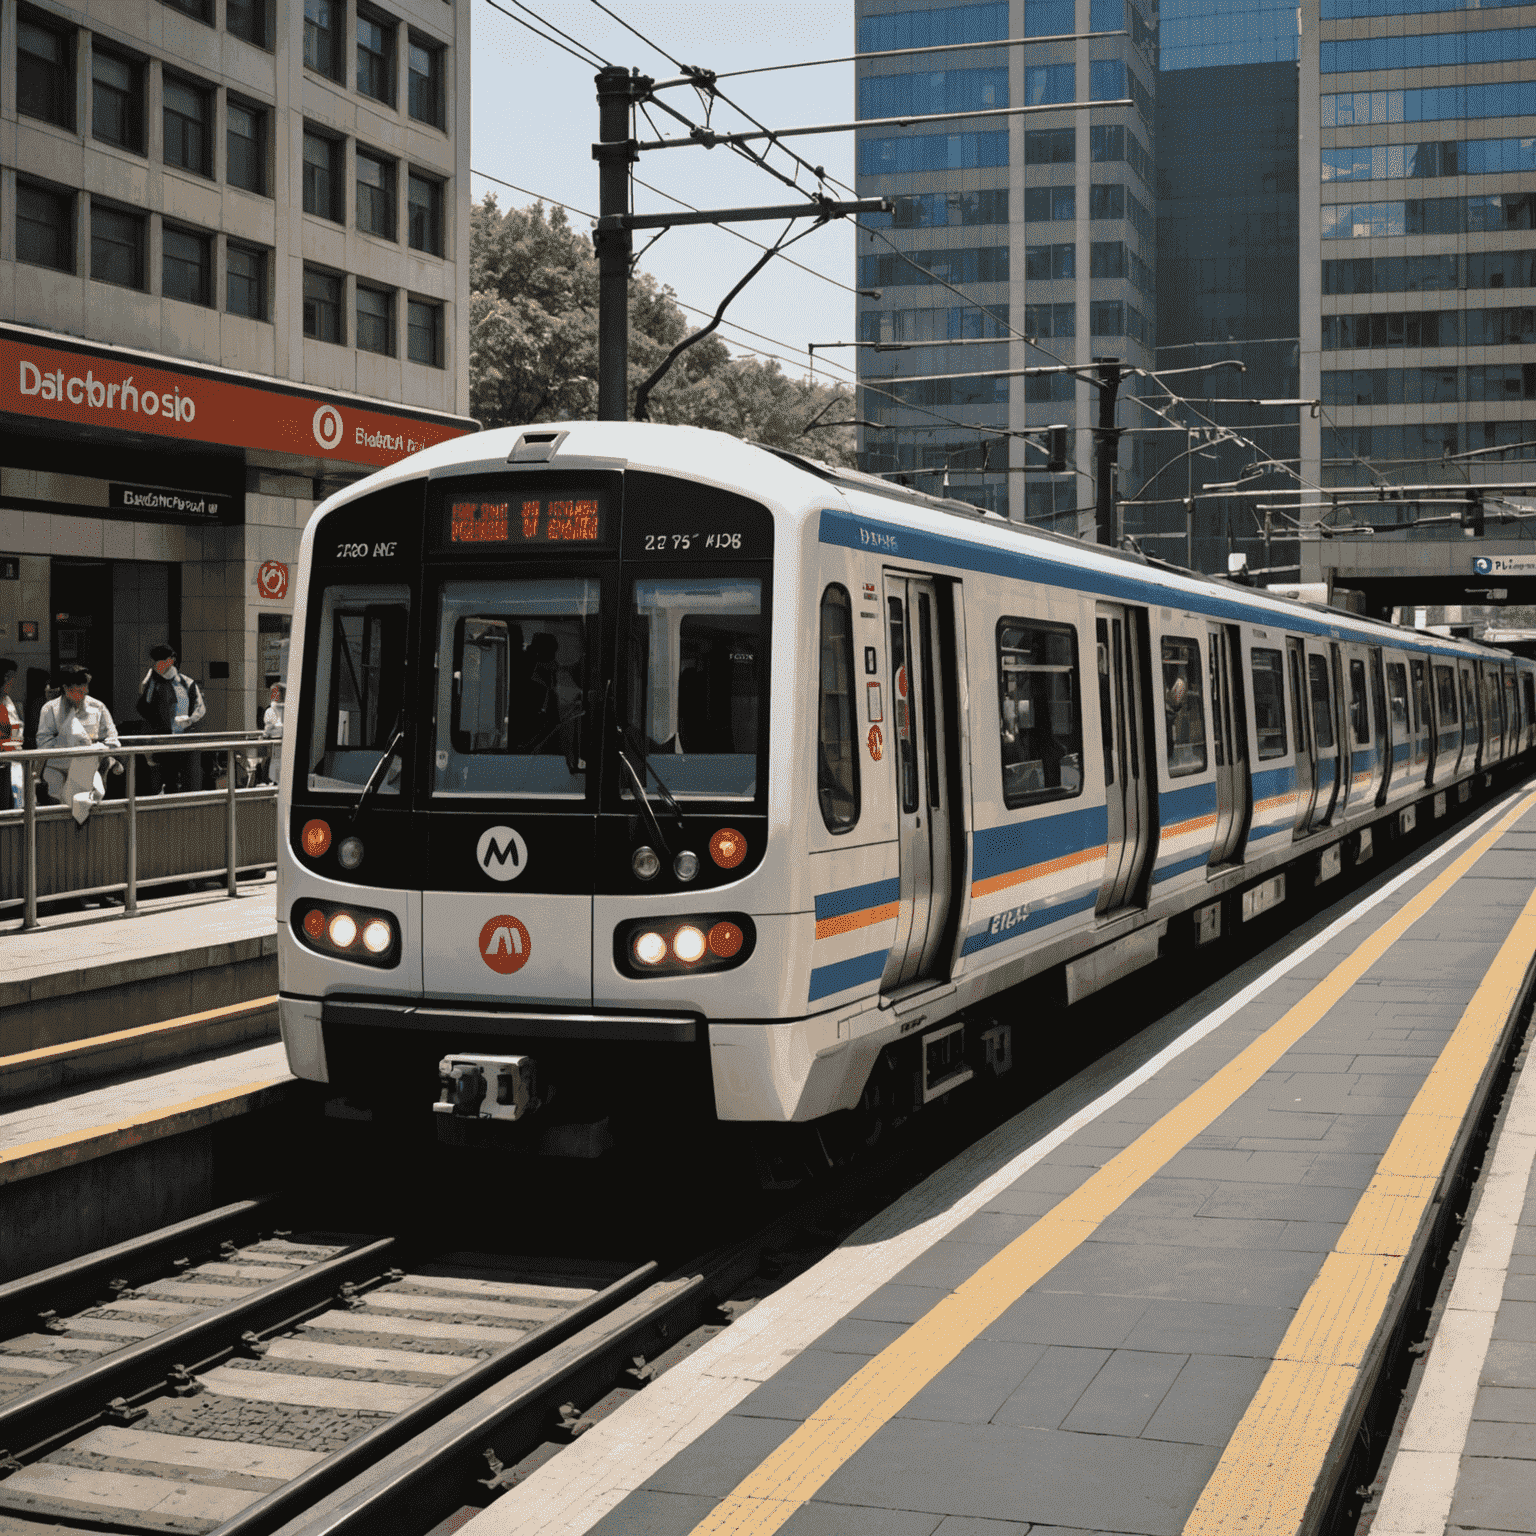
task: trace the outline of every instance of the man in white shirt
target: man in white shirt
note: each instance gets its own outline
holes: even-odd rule
[[[38,722],[37,742],[39,749],[76,749],[100,743],[116,748],[121,745],[108,707],[88,693],[91,674],[83,667],[69,663],[60,669],[61,696],[44,703]],[[82,756],[47,760],[42,775],[52,798],[70,805],[77,827],[84,824],[93,806],[105,797],[100,771],[103,757]]]

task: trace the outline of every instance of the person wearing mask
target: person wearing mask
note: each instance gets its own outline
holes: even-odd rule
[[[266,766],[267,780],[276,785],[280,780],[280,762],[285,706],[285,688],[282,683],[272,684],[269,695],[269,703],[263,715],[263,737],[272,743]]]
[[[91,675],[82,665],[66,664],[58,673],[62,694],[44,704],[39,717],[37,740],[39,749],[78,749],[99,743],[114,747],[121,746],[112,717],[104,703],[88,694]],[[58,802],[69,804],[77,826],[83,826],[91,811],[106,795],[100,773],[104,757],[82,756],[47,760],[42,771],[49,794]],[[121,763],[112,762],[113,772],[122,772]]]
[[[0,754],[15,752],[22,750],[24,738],[24,725],[22,713],[11,695],[19,673],[19,666],[13,659],[0,657]],[[8,761],[0,755],[0,811],[10,809],[20,801],[13,789],[14,780],[19,779],[21,767]]]
[[[137,712],[162,735],[180,735],[198,724],[206,714],[206,706],[198,682],[179,670],[177,652],[166,643],[150,647],[151,668],[142,682],[137,701]],[[193,753],[177,752],[164,754],[160,760],[163,772],[162,792],[185,792],[193,787]]]

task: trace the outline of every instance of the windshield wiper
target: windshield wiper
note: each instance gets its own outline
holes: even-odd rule
[[[354,824],[367,803],[383,780],[387,766],[399,752],[405,732],[404,710],[397,717],[395,728],[390,739],[352,808],[348,825]]]
[[[636,739],[636,729],[632,723],[617,723],[620,729],[621,739],[637,752],[645,769],[656,784],[661,797],[671,813],[681,825],[683,814],[681,808],[669,789],[651,762],[651,755],[643,749]]]
[[[618,759],[629,779],[637,805],[654,839],[659,846],[664,857],[671,859],[670,850],[662,832],[643,781],[622,744],[618,749]]]

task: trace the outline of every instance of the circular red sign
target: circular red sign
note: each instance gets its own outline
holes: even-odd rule
[[[289,579],[288,565],[275,560],[269,560],[260,567],[258,573],[258,585],[262,596],[271,599],[281,599],[286,595]]]
[[[882,759],[883,734],[878,724],[870,726],[867,739],[869,752],[872,760],[878,762]]]
[[[499,974],[510,975],[521,969],[531,956],[531,939],[528,930],[522,922],[510,915],[498,915],[488,920],[481,929],[478,944],[480,954],[486,965]]]

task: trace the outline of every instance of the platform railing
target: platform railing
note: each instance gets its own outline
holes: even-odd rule
[[[115,745],[0,752],[0,772],[8,774],[13,764],[24,769],[21,809],[0,812],[0,911],[23,907],[22,932],[37,928],[39,898],[99,896],[123,892],[125,916],[138,913],[140,886],[223,876],[228,897],[236,897],[238,872],[263,872],[274,867],[276,850],[275,783],[239,785],[239,768],[253,778],[260,764],[276,765],[283,744],[258,732],[224,732],[162,736],[134,735]],[[71,805],[40,806],[36,782],[45,764],[83,757],[125,762],[126,796],[97,802],[79,832],[90,838],[83,853],[57,837],[58,853],[71,852],[70,863],[84,875],[70,879],[61,856],[39,881],[39,829],[74,821]],[[186,753],[223,754],[225,782],[223,789],[140,796],[135,760]],[[145,878],[140,871],[140,820],[169,823],[173,814],[186,823],[175,828],[177,840],[165,843],[186,857],[154,860],[155,873]],[[213,823],[201,812],[223,804],[223,859],[211,863]],[[102,881],[91,877],[117,862],[112,845],[120,838],[122,879]],[[246,857],[241,859],[241,821],[246,821]],[[15,853],[20,853],[21,882],[14,881]],[[275,809],[261,816],[263,805]],[[240,815],[247,804],[252,815]]]

